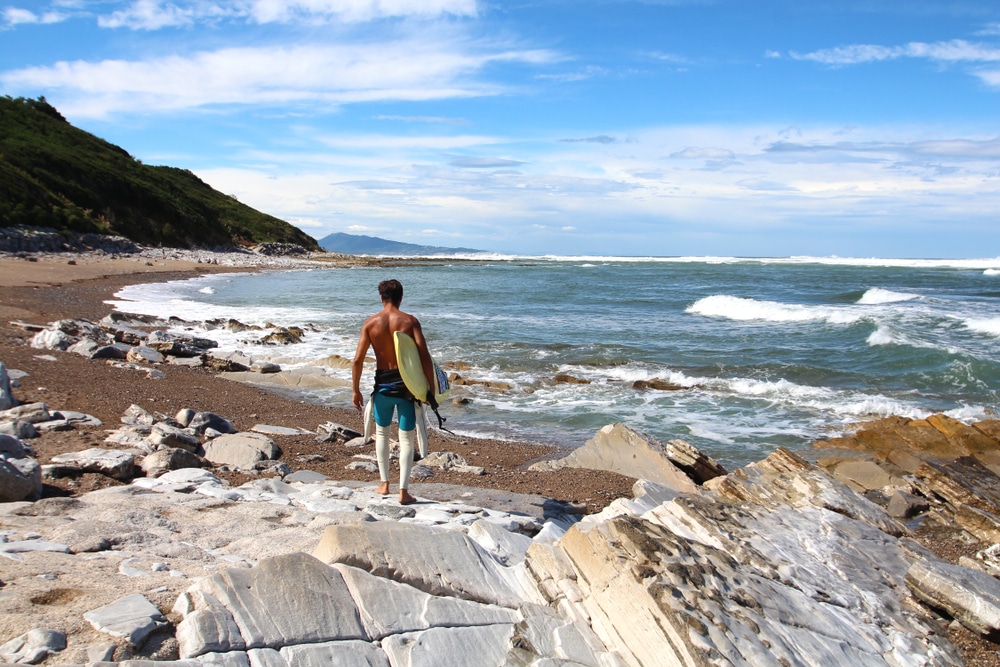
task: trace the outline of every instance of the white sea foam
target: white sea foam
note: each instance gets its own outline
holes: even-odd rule
[[[867,339],[868,345],[874,347],[893,344],[898,344],[900,341],[896,338],[891,330],[884,326],[879,326],[875,331],[871,333]]]
[[[793,304],[724,295],[715,295],[700,299],[686,309],[687,313],[740,321],[795,322],[824,321],[831,324],[852,324],[862,319],[865,315],[860,312],[853,312],[843,307]]]
[[[646,256],[621,256],[575,255],[571,256],[549,255],[528,256],[516,255],[482,254],[471,258],[502,260],[573,262],[664,263],[711,264],[810,265],[888,268],[937,268],[971,270],[1000,271],[1000,257],[992,258],[960,259],[924,259],[868,258],[799,256],[789,257],[682,256],[668,257]]]
[[[214,294],[216,293],[216,289],[212,287],[208,286],[207,286],[198,290],[199,293],[208,294]]]
[[[1000,275],[1000,269],[993,268],[989,268],[984,271],[984,275],[989,276],[995,276]]]
[[[968,319],[964,321],[965,326],[971,330],[980,333],[984,333],[995,336],[1000,336],[1000,317],[995,318],[977,319],[976,318]]]
[[[917,294],[897,292],[880,288],[871,288],[856,302],[861,305],[877,305],[910,301],[921,297]]]

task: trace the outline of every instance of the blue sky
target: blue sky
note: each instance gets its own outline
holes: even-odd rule
[[[145,163],[186,167],[217,189],[290,222],[318,239],[332,232],[375,235],[400,241],[530,254],[912,257],[998,257],[1000,248],[1000,6],[995,1],[511,0],[40,0],[0,0],[0,94],[46,98],[73,123],[126,149]]]

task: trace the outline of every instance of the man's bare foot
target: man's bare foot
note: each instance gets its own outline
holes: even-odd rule
[[[377,488],[376,492],[382,495],[388,495],[390,492],[390,483],[386,481],[381,483],[379,487]]]
[[[417,499],[411,495],[409,493],[407,489],[401,489],[399,493],[399,504],[404,505],[411,504],[417,502]]]

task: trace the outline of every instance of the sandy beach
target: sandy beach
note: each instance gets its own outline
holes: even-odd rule
[[[166,378],[157,380],[72,354],[55,352],[56,362],[29,345],[31,334],[12,323],[20,321],[43,325],[59,319],[80,318],[97,321],[112,309],[105,302],[124,285],[180,279],[206,272],[227,272],[262,269],[175,259],[158,259],[81,255],[48,255],[30,259],[13,257],[0,257],[0,359],[8,368],[26,372],[14,394],[20,402],[44,402],[54,409],[66,409],[92,414],[113,429],[131,403],[169,416],[184,408],[214,412],[230,420],[239,429],[251,429],[256,423],[313,430],[330,420],[360,430],[362,416],[347,405],[322,406],[303,402],[291,397],[218,377],[206,369],[163,365]],[[545,443],[518,443],[457,437],[431,430],[430,450],[455,452],[463,456],[470,465],[485,467],[487,474],[480,476],[438,470],[429,481],[537,494],[574,504],[587,513],[599,511],[615,498],[630,496],[633,479],[612,473],[573,469],[556,472],[536,472],[525,469],[532,461],[553,456],[556,450]],[[278,437],[283,452],[281,460],[294,470],[311,469],[333,478],[377,482],[371,473],[344,469],[358,451],[317,443],[313,435]],[[53,432],[32,443],[43,464],[59,453],[102,446],[104,430]],[[48,482],[47,492],[53,494],[83,491],[113,482],[102,476],[86,475],[83,479]],[[241,474],[229,473],[229,479],[234,485],[246,480]],[[419,482],[410,487],[420,494]]]

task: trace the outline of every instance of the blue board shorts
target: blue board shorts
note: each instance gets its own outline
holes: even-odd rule
[[[399,429],[403,431],[412,431],[416,428],[415,400],[405,386],[397,369],[376,371],[375,382],[375,389],[372,394],[374,422],[381,427],[387,427],[391,425],[394,412],[398,413]]]

